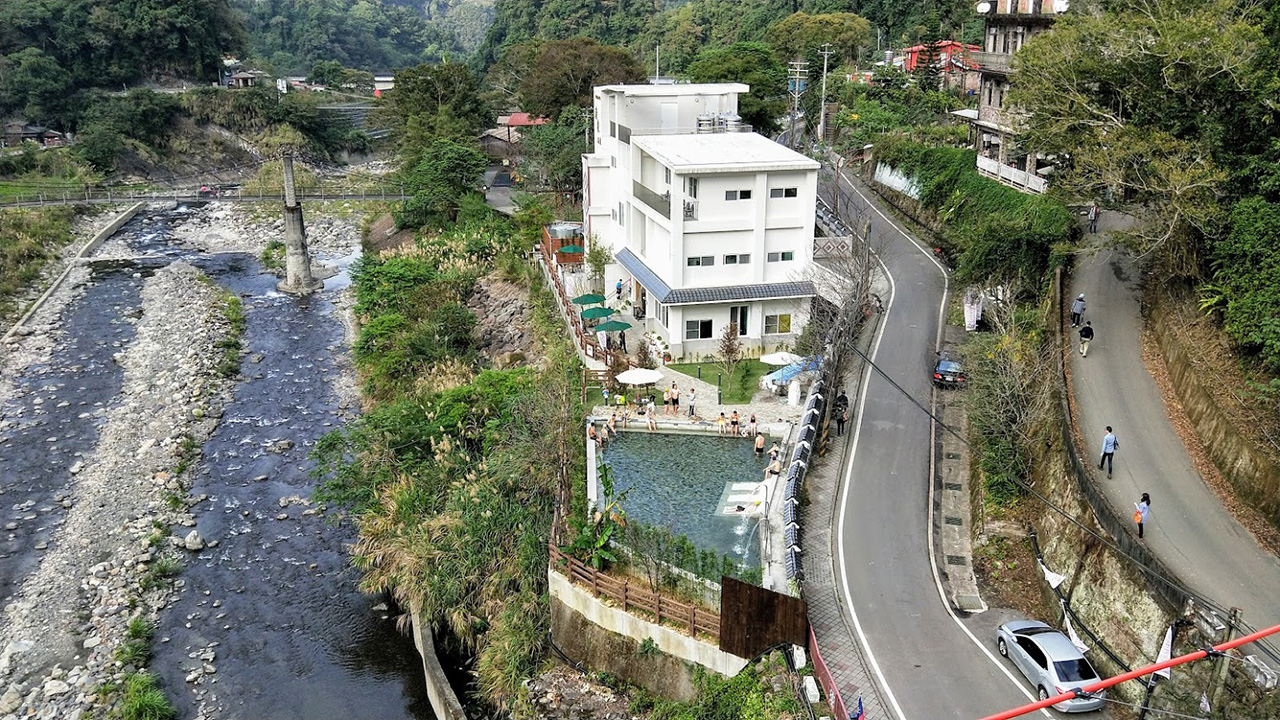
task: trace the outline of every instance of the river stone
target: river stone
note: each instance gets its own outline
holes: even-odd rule
[[[199,551],[205,547],[205,543],[203,539],[196,530],[192,530],[183,540],[183,544],[186,549],[192,551]]]
[[[10,685],[4,694],[0,698],[0,714],[7,714],[15,711],[21,706],[23,698],[16,685]]]
[[[85,640],[83,644],[83,648],[90,649],[98,646],[102,643],[101,637],[97,636],[93,636]]]
[[[59,680],[49,680],[44,687],[44,694],[46,698],[64,694],[70,691],[70,687],[66,682]]]

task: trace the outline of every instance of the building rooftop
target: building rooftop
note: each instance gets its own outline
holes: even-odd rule
[[[816,170],[821,166],[818,162],[753,132],[669,135],[649,135],[632,138],[634,145],[677,173],[752,172],[760,171]]]
[[[747,93],[750,89],[748,85],[741,83],[706,83],[702,84],[692,83],[666,83],[662,84],[638,84],[597,86],[594,90],[602,92],[620,93],[626,96],[665,96],[678,95],[682,96],[704,94]]]

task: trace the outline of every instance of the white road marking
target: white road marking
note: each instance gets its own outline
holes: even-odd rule
[[[898,718],[905,720],[905,716],[878,663],[875,659],[857,616],[852,599],[846,567],[844,547],[844,523],[852,479],[852,474],[860,437],[867,390],[872,373],[868,372],[864,376],[850,455],[841,500],[839,521],[837,525],[843,592],[860,643],[882,688],[887,696]],[[1035,701],[1036,697],[1018,680],[964,624],[953,611],[945,596],[945,591],[940,580],[933,551],[933,523],[931,517],[927,524],[928,554],[936,588],[942,605],[955,624],[1014,685],[1028,700]],[[931,260],[944,276],[944,290],[939,309],[938,333],[935,342],[935,350],[940,349],[949,280],[945,269],[931,251],[927,250],[913,237],[888,217],[848,179],[842,173],[838,173],[837,180],[843,179],[858,196],[886,222]],[[882,317],[888,319],[896,293],[896,284],[884,263],[877,254],[876,258],[890,284],[890,299]],[[871,362],[875,361],[887,322],[882,319],[870,356]],[[929,508],[933,504],[932,451],[930,447]],[[1039,712],[1046,717],[1053,717],[1045,708]]]

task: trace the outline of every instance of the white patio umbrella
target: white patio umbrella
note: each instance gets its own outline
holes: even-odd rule
[[[632,368],[617,375],[616,380],[624,384],[631,385],[646,385],[653,384],[661,380],[663,376],[661,372],[655,369],[639,368]]]
[[[760,361],[768,365],[775,366],[782,366],[789,365],[803,361],[803,357],[787,352],[777,352],[765,355],[759,358]]]

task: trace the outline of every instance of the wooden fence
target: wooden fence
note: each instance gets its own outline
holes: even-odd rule
[[[586,357],[599,360],[607,367],[612,367],[616,357],[620,357],[626,364],[628,368],[639,367],[637,363],[625,354],[602,347],[584,325],[580,316],[571,301],[559,272],[559,265],[547,241],[538,242],[538,249],[545,269],[552,283],[562,311],[567,318],[576,342]]]
[[[666,597],[647,588],[635,586],[627,581],[607,575],[562,552],[552,544],[550,548],[551,568],[571,581],[590,589],[595,598],[606,597],[621,604],[622,611],[647,619],[660,625],[666,623],[678,626],[691,637],[708,636],[718,647],[720,635],[720,616],[716,613]]]

